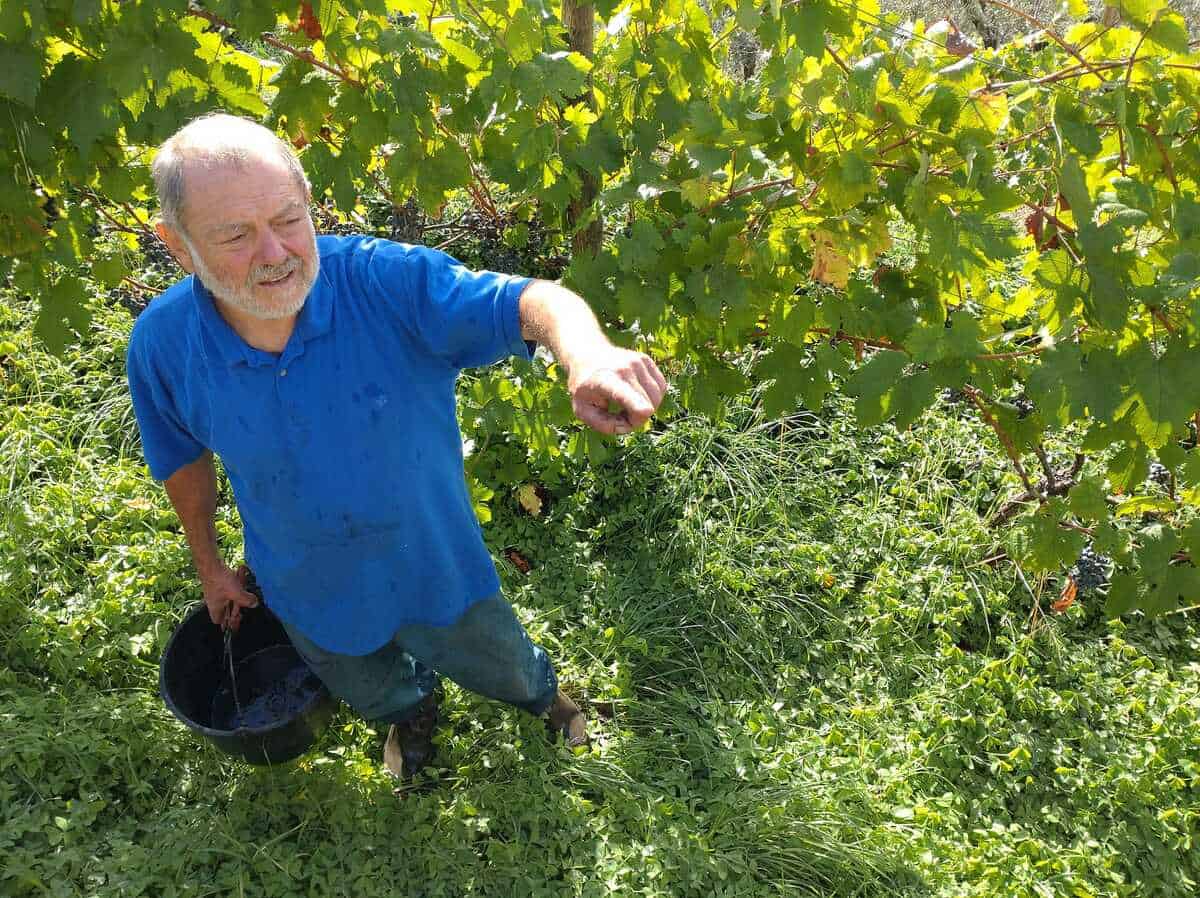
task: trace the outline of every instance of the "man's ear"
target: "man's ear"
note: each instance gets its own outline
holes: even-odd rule
[[[181,267],[190,274],[194,272],[195,267],[186,243],[178,231],[159,221],[155,226],[158,235],[166,245]]]

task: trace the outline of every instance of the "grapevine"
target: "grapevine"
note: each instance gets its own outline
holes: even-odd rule
[[[618,340],[647,349],[673,372],[684,410],[718,415],[727,397],[754,389],[771,420],[820,407],[833,390],[851,393],[860,424],[906,427],[939,401],[980,419],[1008,459],[1012,475],[996,516],[1009,555],[1032,572],[1077,570],[1085,543],[1109,559],[1108,612],[1169,611],[1200,597],[1199,458],[1192,429],[1200,406],[1197,284],[1200,280],[1200,58],[1179,15],[1163,0],[1114,5],[1115,19],[1053,27],[1021,13],[1041,39],[975,48],[949,23],[903,23],[868,0],[572,5],[571,45],[556,7],[539,4],[230,2],[180,8],[138,0],[89,6],[51,0],[38,15],[0,11],[0,105],[8,126],[0,137],[0,254],[11,258],[14,284],[40,301],[39,333],[54,348],[86,329],[85,297],[95,284],[141,298],[177,274],[149,234],[154,212],[148,166],[155,146],[190,116],[218,107],[267,122],[299,149],[328,230],[356,228],[380,201],[389,207],[389,233],[457,251],[483,265],[564,280],[591,301]],[[471,382],[463,423],[531,468],[550,469],[572,454],[606,458],[612,447],[575,429],[553,382],[532,377],[515,387],[488,373]],[[466,199],[457,232],[441,213]],[[613,236],[598,247],[588,238],[604,226]],[[593,17],[594,45],[579,29]]]

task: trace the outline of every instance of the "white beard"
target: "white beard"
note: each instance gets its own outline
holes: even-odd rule
[[[188,238],[183,239],[190,253],[195,275],[218,299],[260,320],[272,320],[290,317],[302,308],[319,272],[320,265],[314,232],[311,238],[311,272],[299,256],[291,256],[282,264],[275,266],[260,266],[253,269],[245,282],[241,284],[228,283],[217,277],[206,265]],[[293,272],[300,272],[290,289],[265,301],[258,298],[255,291],[258,282],[281,277]]]

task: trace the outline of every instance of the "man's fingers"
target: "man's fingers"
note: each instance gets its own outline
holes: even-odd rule
[[[654,376],[655,367],[652,360],[646,358],[643,364],[635,366],[635,371],[642,389],[655,411],[661,403],[666,388]]]
[[[239,594],[235,594],[233,601],[240,607],[258,607],[258,597],[248,591],[243,591]]]
[[[631,384],[615,372],[610,371],[595,387],[599,399],[606,402],[610,400],[621,406],[632,427],[636,427],[652,415],[655,407],[643,390],[640,383]],[[591,399],[591,395],[584,398]]]
[[[659,386],[659,401],[665,395],[668,389],[668,384],[666,379],[653,359],[648,354],[645,358],[646,365],[652,377]]]
[[[575,414],[584,424],[600,433],[609,434],[623,434],[631,432],[632,428],[628,419],[622,414],[613,414],[608,412],[606,408],[602,408],[590,402],[576,399],[573,404]]]

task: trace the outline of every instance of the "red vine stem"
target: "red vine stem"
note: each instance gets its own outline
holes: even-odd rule
[[[1169,320],[1160,307],[1151,307],[1151,313],[1154,318],[1160,322],[1169,333],[1175,334],[1176,328]]]
[[[122,280],[135,288],[145,293],[157,294],[163,291],[151,287],[137,280],[130,276],[125,276]]]
[[[365,90],[365,85],[360,81],[347,74],[343,69],[333,67],[317,59],[311,51],[298,49],[277,39],[271,33],[265,32],[258,37],[265,43],[329,73],[361,90]],[[206,20],[213,24],[236,31],[232,23],[208,11],[193,5],[189,5],[188,14]]]
[[[1085,58],[1079,53],[1077,49],[1070,45],[1045,23],[1041,22],[1038,18],[1013,7],[1001,0],[982,0],[983,3],[999,7],[1024,19],[1039,28],[1052,40],[1068,53],[1078,60],[1092,74],[1099,78],[1099,74]]]
[[[851,71],[845,62],[841,59],[833,48],[827,42],[825,48],[826,50],[834,61],[848,77],[851,76]]]
[[[1095,62],[1088,69],[1078,65],[1073,65],[1039,78],[989,83],[985,89],[991,91],[1013,87],[1019,85],[1037,85],[1055,83],[1059,81],[1082,77],[1086,75],[1123,67],[1128,64],[1126,60]]]
[[[1023,350],[999,353],[989,353],[976,356],[976,360],[981,361],[1003,361],[1034,356],[1048,351],[1051,347],[1047,345],[1042,345]]]
[[[761,190],[793,184],[795,179],[787,177],[750,185],[730,192],[718,199],[714,200],[707,204],[698,211],[702,215],[717,207],[747,194]]]
[[[1020,454],[1008,434],[988,409],[981,392],[975,388],[968,385],[963,387],[963,393],[969,396],[978,409],[983,419],[995,432],[1030,496],[1040,496],[1020,460]]]
[[[905,352],[904,348],[898,344],[885,339],[876,339],[850,334],[840,330],[834,331],[828,328],[816,327],[810,329],[809,333],[816,333],[832,337],[836,340],[848,341],[860,346],[869,346],[876,349]]]
[[[1180,191],[1174,168],[1166,149],[1163,144],[1161,136],[1158,131],[1148,124],[1144,124],[1143,128],[1153,137],[1163,161],[1164,172],[1171,183],[1176,194]]]

